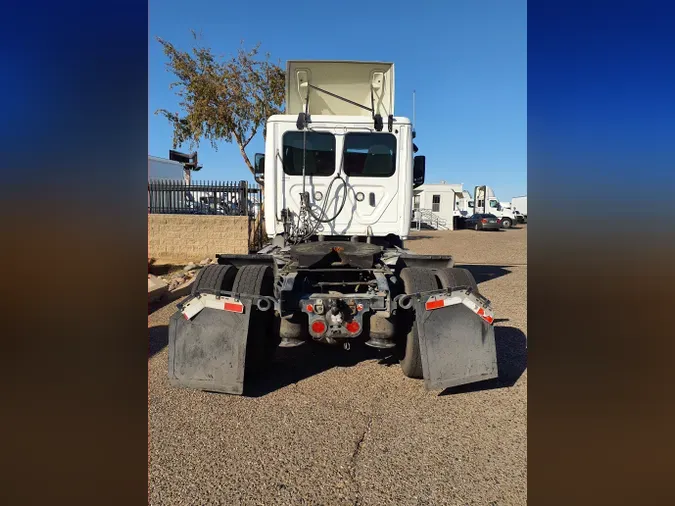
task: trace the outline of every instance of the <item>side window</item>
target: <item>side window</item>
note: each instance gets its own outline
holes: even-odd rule
[[[283,136],[283,166],[285,174],[295,176],[302,175],[303,165],[303,159],[306,166],[306,175],[315,176],[330,176],[335,172],[335,166],[336,140],[333,134],[325,132],[307,132],[305,142],[303,138],[303,132],[297,131],[288,131]],[[303,155],[303,143],[306,148]]]
[[[439,212],[440,210],[440,206],[441,196],[439,195],[433,195],[432,200],[432,212]]]
[[[498,204],[496,200],[490,200],[490,208],[497,208],[498,206]]]
[[[351,176],[372,177],[390,177],[395,173],[396,161],[396,138],[393,134],[385,133],[349,133],[345,135],[343,157],[345,175]]]

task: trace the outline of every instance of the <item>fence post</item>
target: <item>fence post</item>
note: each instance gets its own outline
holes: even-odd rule
[[[212,189],[213,199],[213,214],[217,214],[217,194],[215,189],[216,188]],[[211,207],[209,204],[209,215],[211,212]],[[212,184],[214,183],[212,180]]]
[[[242,192],[243,208],[242,206],[242,214],[246,216],[249,216],[248,202],[248,185],[247,181],[242,180],[241,182]]]

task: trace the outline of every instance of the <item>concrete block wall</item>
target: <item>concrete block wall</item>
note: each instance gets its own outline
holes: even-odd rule
[[[175,263],[188,262],[197,262],[205,258],[214,258],[217,253],[244,254],[249,253],[248,216],[189,215],[148,214],[148,255],[159,260]]]

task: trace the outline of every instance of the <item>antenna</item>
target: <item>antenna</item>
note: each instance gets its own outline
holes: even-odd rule
[[[413,90],[413,122],[412,127],[413,125],[413,131],[416,123],[416,111],[415,106],[416,92],[417,91]]]

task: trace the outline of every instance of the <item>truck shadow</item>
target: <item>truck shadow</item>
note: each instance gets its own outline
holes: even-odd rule
[[[494,379],[471,384],[448,388],[442,391],[438,396],[452,395],[464,393],[510,387],[514,385],[526,370],[527,364],[527,338],[522,331],[514,327],[495,327],[495,337],[498,371],[499,377]]]
[[[504,276],[513,272],[512,270],[508,270],[509,266],[477,265],[464,265],[458,264],[454,266],[468,270],[473,276],[477,284]]]
[[[432,239],[436,236],[428,235],[412,235],[407,238],[405,242],[406,242],[425,239]],[[430,229],[433,230],[435,229]]]
[[[296,348],[278,348],[275,360],[264,376],[247,379],[243,395],[250,397],[261,397],[287,386],[337,367],[352,367],[364,361],[376,359],[381,366],[398,366],[400,356],[390,350],[378,350],[356,343],[351,350],[347,351],[330,346],[310,342]],[[438,395],[445,395],[508,387],[514,385],[526,368],[527,356],[526,336],[519,329],[512,327],[495,327],[495,337],[499,375],[498,379],[445,390]]]
[[[158,326],[149,327],[148,360],[161,351],[168,345],[168,325],[158,325]]]
[[[380,351],[356,342],[349,352],[337,346],[326,345],[310,341],[298,347],[292,348],[278,348],[273,362],[263,376],[258,376],[246,379],[244,390],[244,395],[248,397],[261,397],[280,389],[337,367],[352,367],[362,362],[376,358],[381,357]]]
[[[263,375],[246,378],[244,392],[245,397],[261,397],[280,389],[337,367],[352,367],[368,360],[377,360],[379,365],[398,367],[400,356],[391,350],[379,350],[365,346],[361,342],[355,343],[351,350],[347,351],[341,348],[307,341],[304,345],[294,348],[278,348],[274,359]],[[494,328],[499,375],[498,379],[445,389],[440,396],[509,387],[514,385],[526,369],[527,359],[527,339],[523,332],[514,327],[498,326]],[[162,350],[168,345],[168,325],[161,325],[149,328],[149,339],[148,360]],[[497,324],[505,320],[496,320]]]

